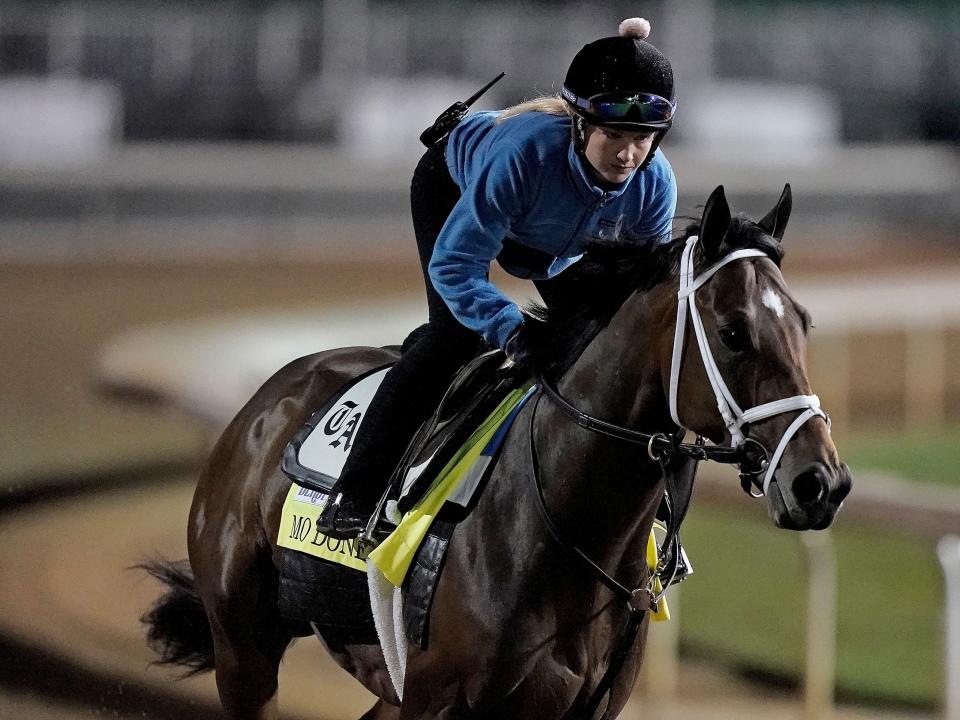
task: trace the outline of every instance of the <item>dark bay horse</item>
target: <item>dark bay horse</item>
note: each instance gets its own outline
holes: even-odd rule
[[[748,439],[766,448],[773,464],[763,484],[769,516],[778,527],[800,530],[829,526],[852,482],[830,437],[827,419],[810,391],[804,364],[809,317],[790,293],[780,272],[781,240],[790,210],[789,186],[769,214],[758,223],[731,214],[721,186],[708,199],[700,224],[670,246],[599,249],[581,261],[578,296],[566,307],[551,308],[532,331],[535,365],[552,374],[562,396],[582,411],[629,428],[671,433],[676,415],[683,426],[721,445]],[[624,624],[625,606],[553,540],[538,510],[530,459],[535,447],[545,502],[554,521],[598,565],[628,587],[643,587],[649,575],[643,552],[665,486],[658,466],[643,447],[584,430],[546,396],[527,404],[509,434],[498,463],[475,510],[456,528],[434,602],[427,650],[409,647],[402,701],[390,682],[379,645],[328,647],[334,659],[380,699],[362,718],[522,718],[526,720],[581,718]],[[163,660],[199,671],[213,669],[228,718],[277,718],[277,666],[293,636],[304,633],[278,614],[278,523],[290,482],[279,470],[283,447],[314,411],[346,381],[395,357],[389,349],[347,348],[312,355],[290,363],[266,382],[222,434],[200,478],[189,516],[188,542],[191,572],[177,564],[156,564],[151,570],[172,587],[146,617]],[[646,620],[596,717],[616,718],[631,691],[644,651]],[[690,322],[685,320],[687,298],[692,299]]]

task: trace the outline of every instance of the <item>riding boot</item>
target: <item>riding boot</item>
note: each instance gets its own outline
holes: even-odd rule
[[[331,499],[317,520],[317,527],[321,533],[335,538],[346,539],[357,537],[365,527],[415,432],[437,406],[458,368],[470,360],[479,350],[479,337],[461,327],[452,332],[430,328],[429,332],[419,329],[420,336],[386,375],[360,426],[350,455],[336,484],[329,495]]]

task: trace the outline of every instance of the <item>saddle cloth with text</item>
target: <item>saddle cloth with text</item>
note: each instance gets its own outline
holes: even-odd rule
[[[533,389],[531,383],[496,374],[503,358],[481,356],[455,382],[447,398],[454,397],[445,411],[422,427],[401,470],[392,517],[399,527],[376,549],[384,577],[403,588],[405,624],[410,641],[425,647],[430,605],[450,535],[457,521],[466,515],[489,471],[510,426]],[[337,540],[317,531],[316,522],[341,471],[366,409],[389,366],[361,375],[316,413],[288,445],[283,458],[283,470],[294,480],[283,507],[277,542],[281,550],[281,612],[290,620],[312,624],[327,642],[375,642],[369,605],[359,608],[367,588],[366,569],[375,567],[356,540]]]

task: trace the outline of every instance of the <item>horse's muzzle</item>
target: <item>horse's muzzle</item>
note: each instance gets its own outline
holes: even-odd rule
[[[768,512],[774,524],[781,528],[797,530],[821,530],[829,527],[852,486],[852,479],[848,466],[842,462],[831,468],[821,462],[812,462],[803,467],[789,479],[775,476],[768,494]]]

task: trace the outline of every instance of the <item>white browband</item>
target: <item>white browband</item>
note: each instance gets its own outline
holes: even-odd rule
[[[681,258],[679,278],[678,307],[670,380],[670,411],[675,424],[685,428],[678,415],[677,402],[679,380],[686,329],[687,309],[694,330],[707,376],[715,394],[718,409],[731,436],[731,447],[739,447],[745,440],[741,430],[744,425],[787,412],[803,411],[785,431],[769,462],[761,489],[765,495],[787,444],[803,424],[813,417],[822,417],[830,425],[828,416],[821,409],[817,395],[800,395],[770,402],[743,411],[736,402],[721,375],[710,348],[705,329],[695,302],[695,292],[723,267],[736,260],[753,257],[767,257],[764,252],[754,249],[743,249],[732,252],[703,272],[699,277],[695,277],[693,252],[699,237],[695,236],[688,239]]]

